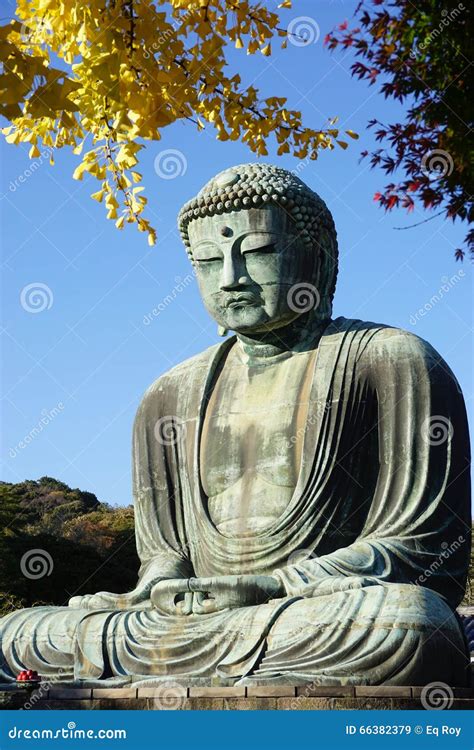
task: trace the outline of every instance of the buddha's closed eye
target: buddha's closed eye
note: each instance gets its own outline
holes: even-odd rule
[[[276,247],[274,243],[263,245],[255,247],[250,247],[247,249],[241,251],[244,256],[252,254],[267,254],[276,252]],[[200,257],[195,255],[194,259],[196,263],[200,264],[215,263],[222,262],[224,258],[220,255],[211,255]]]
[[[252,248],[246,249],[243,253],[244,255],[261,253],[262,254],[274,253],[276,249],[275,244],[274,243]]]
[[[223,257],[219,257],[215,256],[217,257],[196,258],[194,259],[196,263],[201,264],[212,263],[223,262]]]

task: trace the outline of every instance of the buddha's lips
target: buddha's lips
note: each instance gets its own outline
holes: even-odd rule
[[[226,308],[237,306],[243,306],[259,304],[259,299],[255,295],[249,294],[240,294],[226,300],[224,304]]]

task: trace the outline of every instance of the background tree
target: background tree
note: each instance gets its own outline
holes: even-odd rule
[[[36,481],[29,480],[16,484],[0,483],[0,616],[14,609],[43,603],[65,605],[71,595],[107,590],[119,592],[133,589],[136,583],[139,564],[135,546],[133,507],[115,507],[99,502],[94,494],[70,487],[50,477],[44,477]]]
[[[379,83],[384,96],[409,104],[404,121],[387,125],[375,119],[368,124],[376,129],[376,137],[385,147],[362,154],[368,156],[373,167],[379,166],[389,175],[399,168],[405,175],[400,181],[388,184],[373,197],[387,210],[401,206],[412,212],[417,198],[426,209],[438,209],[450,219],[472,222],[473,210],[473,156],[471,140],[474,96],[468,56],[472,26],[472,4],[448,0],[441,4],[435,0],[395,0],[385,3],[381,0],[361,1],[356,10],[357,26],[349,30],[347,22],[340,24],[337,30],[327,35],[325,41],[330,50],[353,48],[357,59],[351,66],[352,74],[372,85]],[[465,245],[474,253],[474,230],[469,230]],[[466,250],[457,248],[456,259],[463,259]]]
[[[127,223],[136,223],[140,231],[147,232],[150,245],[155,242],[156,232],[144,215],[146,200],[137,167],[140,151],[146,142],[160,140],[162,129],[180,120],[188,120],[200,128],[211,123],[219,140],[243,140],[256,155],[267,155],[266,141],[271,134],[278,141],[278,154],[292,153],[299,158],[316,158],[320,148],[333,148],[336,141],[345,149],[346,142],[337,140],[339,133],[331,119],[326,129],[317,130],[304,126],[300,112],[287,108],[284,96],[260,97],[257,88],[242,86],[239,74],[229,74],[225,50],[229,44],[248,54],[271,55],[272,40],[280,38],[285,47],[287,32],[281,28],[278,10],[291,7],[290,1],[264,3],[239,0],[70,0],[66,4],[50,0],[17,0],[16,19],[0,28],[0,58],[4,66],[0,79],[0,111],[12,124],[3,130],[9,143],[30,143],[30,158],[40,155],[40,145],[53,149],[71,147],[77,155],[89,144],[73,176],[80,180],[86,172],[98,179],[100,188],[91,197],[105,203],[108,218],[114,219],[119,230]]]

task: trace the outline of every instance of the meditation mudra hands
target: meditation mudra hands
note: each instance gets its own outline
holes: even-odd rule
[[[207,578],[174,579],[161,581],[155,584],[151,592],[152,604],[161,614],[176,615],[207,614],[223,610],[262,604],[272,599],[281,597],[285,595],[281,582],[276,577],[267,575],[230,575],[221,577]]]
[[[231,609],[261,604],[270,600],[287,596],[283,585],[277,577],[268,575],[229,575],[218,577],[208,578],[153,579],[147,582],[142,582],[131,592],[123,594],[100,592],[96,594],[72,597],[69,602],[69,607],[95,610],[104,609],[132,609],[155,608],[163,615],[174,615],[206,614],[226,609]],[[333,576],[311,584],[301,590],[300,595],[304,597],[315,597],[368,587],[381,584],[378,579],[371,577],[348,576],[344,577]]]
[[[69,601],[70,608],[101,609],[138,609],[154,607],[162,614],[173,615],[206,614],[222,610],[262,604],[271,599],[284,596],[285,592],[279,580],[275,576],[261,575],[231,575],[222,577],[208,578],[168,579],[155,582],[151,581],[140,584],[131,592],[120,594],[108,592],[72,597]]]

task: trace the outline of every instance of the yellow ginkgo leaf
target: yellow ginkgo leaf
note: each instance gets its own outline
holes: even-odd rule
[[[73,179],[78,180],[82,180],[83,178],[84,173],[87,169],[88,165],[84,162],[83,162],[77,166],[73,173]]]
[[[91,194],[91,198],[99,202],[102,202],[104,195],[104,190],[102,189],[98,191]]]
[[[147,234],[150,245],[156,243],[156,231],[145,216],[147,206],[139,163],[140,149],[161,139],[163,128],[178,122],[201,130],[206,126],[219,141],[242,141],[254,155],[267,156],[269,140],[275,139],[279,155],[291,154],[297,158],[315,158],[320,148],[332,149],[338,134],[333,121],[321,131],[306,127],[299,110],[292,109],[278,90],[273,97],[262,94],[255,86],[245,85],[237,71],[231,69],[227,46],[271,57],[273,40],[287,46],[286,24],[278,10],[292,8],[291,0],[263,3],[258,0],[172,0],[168,3],[145,0],[133,4],[133,20],[128,2],[78,2],[74,0],[17,0],[18,19],[0,25],[0,59],[5,62],[0,75],[0,113],[11,125],[1,131],[9,144],[28,144],[30,159],[38,158],[43,148],[49,149],[51,165],[56,148],[71,151],[81,159],[72,173],[75,180],[94,179],[99,189],[91,194],[92,199],[105,205],[107,217],[115,220],[118,230],[131,223]],[[177,152],[179,162],[187,160],[178,143],[171,142],[169,150]],[[358,135],[349,130],[347,136],[355,139]]]

